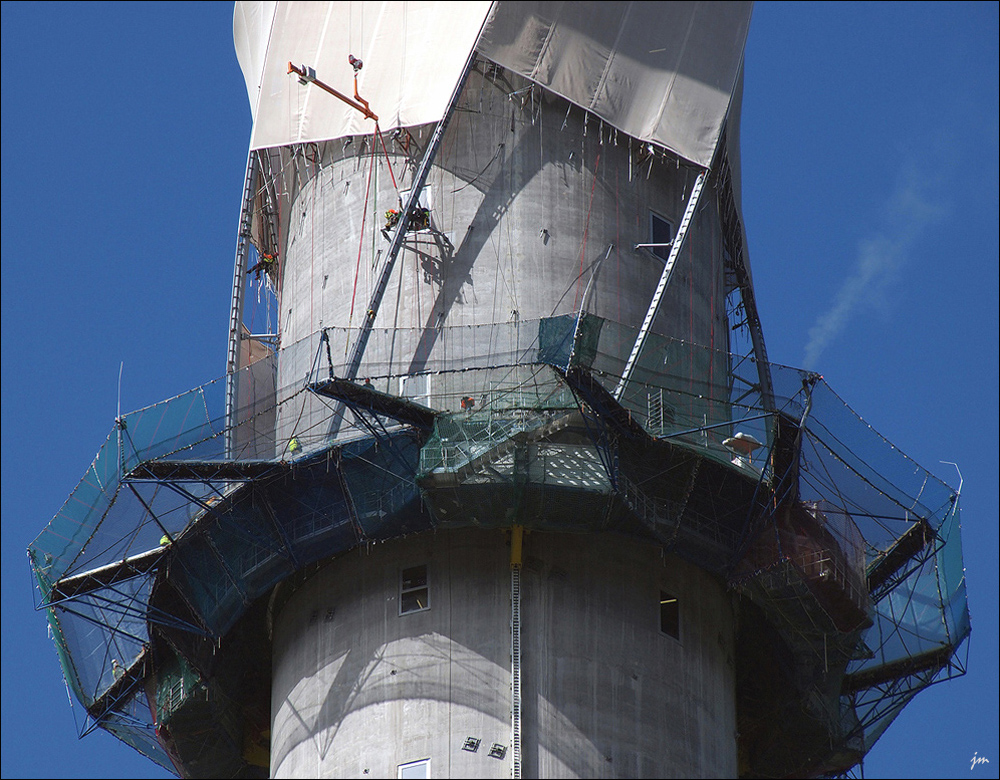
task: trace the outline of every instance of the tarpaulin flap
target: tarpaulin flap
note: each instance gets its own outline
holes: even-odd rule
[[[303,85],[286,69],[289,62],[314,68],[317,78],[348,97],[354,96],[354,71],[347,59],[350,55],[362,60],[363,68],[358,75],[358,90],[377,116],[382,130],[435,122],[443,118],[450,97],[491,8],[491,2],[237,2],[234,14],[234,39],[238,58],[245,77],[253,117],[252,150],[300,142],[319,141],[371,132],[375,127],[360,112],[311,84]]]
[[[500,2],[488,24],[477,50],[489,59],[532,80],[593,113],[630,136],[662,145],[695,164],[709,167],[715,152],[741,67],[752,2],[597,3],[533,2]]]

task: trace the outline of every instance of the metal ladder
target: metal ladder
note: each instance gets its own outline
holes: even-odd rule
[[[694,184],[677,233],[671,245],[671,250],[636,340],[628,359],[620,381],[613,393],[615,400],[620,400],[625,386],[629,380],[659,306],[664,291],[668,283],[688,231],[708,173],[708,169],[702,169]]]
[[[232,458],[234,453],[235,420],[237,401],[237,383],[235,375],[239,368],[239,349],[243,316],[246,268],[251,235],[252,210],[256,183],[259,169],[258,159],[255,151],[249,150],[248,155],[239,222],[232,291],[226,373],[226,415],[227,423],[226,446],[226,458]]]
[[[512,697],[511,720],[511,751],[512,755],[511,776],[517,780],[521,777],[521,625],[520,604],[521,600],[520,589],[520,566],[511,566],[511,685]]]

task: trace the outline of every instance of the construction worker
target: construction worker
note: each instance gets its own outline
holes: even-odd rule
[[[255,280],[259,280],[261,275],[261,271],[268,272],[272,269],[275,261],[275,257],[267,252],[260,252],[260,261],[247,271],[248,275],[254,272],[255,276]]]
[[[407,231],[416,231],[430,228],[430,210],[419,206],[413,209],[406,228]],[[385,212],[386,219],[386,223],[382,230],[383,235],[389,238],[389,231],[397,225],[401,215],[401,211],[396,209],[390,209]]]
[[[428,229],[430,226],[429,210],[422,207],[416,207],[413,211],[408,226],[408,230],[419,230]]]
[[[401,212],[396,209],[388,209],[385,213],[386,222],[381,232],[386,239],[387,240],[391,241],[390,230],[392,230],[398,222]]]
[[[294,455],[301,451],[302,447],[298,439],[293,436],[289,441],[288,448],[294,457]]]

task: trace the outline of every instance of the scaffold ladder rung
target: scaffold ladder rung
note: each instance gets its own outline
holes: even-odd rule
[[[512,566],[511,571],[511,672],[512,706],[511,725],[512,729],[511,742],[512,761],[511,766],[511,776],[517,780],[521,777],[521,641],[520,636],[521,624],[520,603],[521,599],[520,588],[520,566]]]
[[[252,149],[248,155],[239,222],[231,299],[226,377],[226,410],[227,420],[226,453],[227,457],[232,457],[234,446],[232,429],[237,405],[237,383],[234,375],[239,369],[239,351],[244,304],[245,277],[250,240],[254,191],[258,174],[258,161],[256,155]]]
[[[616,400],[620,400],[625,386],[628,382],[658,309],[663,294],[670,279],[688,231],[707,176],[708,170],[701,170],[695,182],[679,227],[671,246],[671,250],[641,327],[628,359],[620,381],[613,394]]]

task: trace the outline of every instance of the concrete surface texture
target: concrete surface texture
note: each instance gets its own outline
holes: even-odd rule
[[[483,325],[511,326],[553,316],[587,312],[636,329],[642,323],[669,250],[635,249],[653,238],[652,223],[662,218],[675,234],[698,172],[610,128],[578,108],[509,74],[480,66],[470,77],[446,132],[421,199],[430,212],[430,228],[411,233],[398,257],[374,326],[392,335],[371,340],[358,376],[371,376],[379,390],[412,396],[435,408],[447,408],[452,390],[447,377],[428,378],[419,374],[477,359],[480,365],[502,364],[508,339]],[[393,170],[391,174],[379,141],[367,136],[299,147],[295,155],[282,152],[279,203],[281,256],[280,315],[284,352],[278,372],[278,387],[298,388],[315,363],[318,347],[287,350],[325,328],[339,330],[331,336],[333,363],[346,364],[347,330],[360,328],[389,246],[385,211],[399,207],[397,191],[405,194],[432,132],[428,126],[384,138]],[[651,330],[723,351],[728,348],[723,239],[716,189],[706,188]],[[318,401],[307,398],[295,406],[294,421],[279,420],[279,431],[307,427]],[[621,344],[623,361],[632,343]]]
[[[509,545],[502,530],[463,529],[425,534],[354,551],[327,564],[297,589],[285,585],[275,602],[271,770],[274,777],[396,777],[400,766],[427,760],[428,777],[510,777],[511,766],[511,618]],[[733,609],[723,586],[709,575],[652,544],[617,536],[531,532],[525,536],[522,574],[522,769],[524,777],[723,777],[736,775],[736,724]],[[416,566],[427,566],[427,609],[400,615],[401,574]],[[679,639],[660,631],[660,597],[664,591],[679,599]]]

